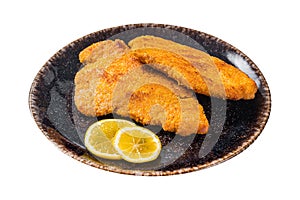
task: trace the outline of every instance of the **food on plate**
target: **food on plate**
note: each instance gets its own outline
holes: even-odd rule
[[[99,60],[108,60],[109,63],[113,60],[119,57],[120,53],[121,55],[125,52],[129,50],[129,47],[125,44],[123,40],[117,39],[115,40],[106,40],[94,43],[83,50],[79,53],[79,58],[80,62],[85,64],[94,63],[98,61]]]
[[[142,124],[161,125],[165,131],[175,132],[182,135],[188,135],[194,133],[202,134],[207,132],[209,124],[204,113],[203,108],[197,101],[192,91],[178,85],[176,81],[169,78],[163,74],[148,67],[143,64],[137,55],[135,51],[129,51],[120,58],[115,60],[112,64],[105,69],[101,77],[96,91],[95,100],[96,116],[102,116],[113,112],[123,116],[129,116]],[[160,58],[156,60],[156,64],[166,65],[166,59],[169,59],[168,65],[182,65],[180,64],[190,65],[183,58],[167,51],[159,49],[153,49],[151,52],[157,55]],[[152,114],[149,121],[149,116],[146,112],[152,108],[159,103],[165,108],[160,110],[161,114]],[[135,94],[143,90],[143,86],[150,84],[153,90],[147,90],[148,93]],[[143,104],[146,100],[141,96],[144,94],[152,98],[152,101],[147,101],[148,105]],[[192,109],[187,106],[182,104],[189,104]],[[194,114],[194,117],[188,117],[190,114]],[[168,89],[161,89],[160,85]],[[169,106],[162,105],[169,102]],[[182,123],[190,119],[189,123]],[[190,112],[186,112],[187,107]],[[146,109],[137,109],[144,107]],[[176,100],[171,100],[172,98]],[[191,126],[186,126],[188,124]]]
[[[74,82],[75,82],[75,92],[74,99],[77,109],[82,113],[88,116],[95,116],[95,109],[94,98],[96,89],[99,81],[104,69],[108,66],[116,59],[120,57],[129,50],[128,46],[121,40],[116,39],[115,41],[109,40],[98,42],[90,46],[85,49],[79,54],[79,60],[86,65],[76,74]]]
[[[131,95],[129,103],[129,113],[131,118],[138,122],[142,124],[152,124],[161,125],[163,129],[182,135],[189,135],[192,133],[207,133],[209,125],[202,106],[198,103],[197,99],[192,97],[186,98],[181,98],[174,93],[170,91],[170,89],[160,84],[146,84],[139,88]]]
[[[104,119],[94,123],[87,129],[84,140],[85,145],[88,151],[95,156],[111,160],[119,160],[123,159],[129,162],[136,163],[141,163],[148,162],[154,160],[159,156],[161,149],[161,143],[159,138],[151,131],[145,128],[138,126],[132,122],[126,120],[120,119]]]
[[[225,99],[237,100],[244,99],[253,99],[257,90],[255,82],[239,69],[217,58],[197,49],[155,36],[139,36],[128,43],[129,47],[121,39],[100,41],[89,46],[80,52],[79,59],[84,66],[75,76],[75,92],[74,99],[77,109],[86,116],[102,116],[113,113],[126,117],[130,117],[135,121],[144,125],[159,125],[166,131],[173,132],[184,136],[196,133],[203,134],[208,133],[209,125],[203,107],[199,103],[194,92],[209,96],[213,96]]]
[[[123,159],[129,162],[136,163],[142,163],[151,161],[155,160],[159,156],[161,149],[161,144],[160,140],[156,134],[149,130],[138,126],[133,127],[127,127],[119,130],[116,134],[112,141],[113,146]]]
[[[202,94],[235,100],[244,99],[253,99],[257,90],[255,82],[239,69],[232,66],[217,58],[197,49],[155,36],[141,36],[135,38],[128,43],[132,50],[135,50],[147,48],[158,48],[175,53],[181,56],[191,63],[194,68],[193,71],[184,67],[172,68],[168,65],[163,68],[158,65],[153,65],[153,67],[165,73],[172,78],[177,79],[180,83],[192,88],[197,92]],[[173,71],[180,73],[182,77],[188,81],[188,83],[177,78],[177,74]],[[144,59],[153,59],[146,54],[140,53]]]
[[[89,152],[90,152],[94,155],[99,157],[114,160],[118,160],[122,158],[118,153],[113,146],[111,142],[118,130],[119,130],[125,127],[131,127],[136,126],[135,124],[126,120],[116,119],[107,119],[99,121],[98,121],[94,123],[87,129],[84,140],[85,145]]]

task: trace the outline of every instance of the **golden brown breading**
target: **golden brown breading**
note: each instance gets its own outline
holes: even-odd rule
[[[122,77],[123,76],[131,70],[134,69],[141,67],[141,63],[137,61],[133,56],[132,58],[131,52],[129,52],[113,62],[105,69],[103,74],[100,78],[99,80],[99,84],[97,86],[95,98],[95,104],[96,116],[100,116],[112,113],[114,111],[113,106],[113,99],[114,91],[117,85],[120,81]],[[122,93],[122,91],[119,91],[115,93]]]
[[[99,84],[97,88],[96,101],[95,99],[96,107],[96,114],[99,116],[108,114],[113,112],[112,99],[113,93],[117,84],[119,83],[124,76],[134,70],[138,70],[143,64],[140,59],[141,58],[136,56],[139,55],[135,53],[141,51],[139,50],[135,51],[131,51],[127,53],[120,58],[116,60],[108,67],[104,71],[103,75],[101,76]],[[168,65],[178,65],[183,64],[190,65],[188,62],[173,53],[158,49],[153,49],[151,57],[156,55],[161,57],[156,60],[156,64],[163,64],[167,61],[164,60],[167,58],[170,60],[171,58],[173,61],[169,61]],[[139,76],[135,75],[140,79],[142,72]],[[128,81],[132,86],[132,81],[125,80]],[[167,57],[166,57],[162,54],[165,53]],[[154,64],[155,62],[150,63]],[[123,83],[126,84],[126,82]]]
[[[115,59],[119,57],[124,54],[124,52],[128,51],[129,49],[127,45],[122,40],[118,39],[114,40],[106,40],[95,43],[87,47],[79,53],[79,58],[80,62],[85,64],[97,62],[95,61],[100,60],[106,60],[106,59],[110,60],[114,58]]]
[[[132,94],[130,98],[129,105],[129,111],[130,117],[143,124],[148,124],[161,125],[163,129],[182,135],[188,135],[192,133],[207,133],[209,125],[204,113],[202,106],[198,104],[197,100],[193,97],[180,99],[180,98],[168,88],[160,84],[154,84],[146,84],[141,87]]]
[[[211,56],[211,58],[217,67],[224,86],[226,94],[227,95],[233,100],[245,99],[247,100],[255,98],[255,94],[257,91],[257,86],[255,82],[255,81],[248,77],[248,75],[244,73],[240,70],[227,63],[220,59],[216,57]]]
[[[111,64],[111,62],[120,57],[129,50],[128,46],[124,42],[120,40],[111,41],[111,40],[104,41],[98,42],[88,47],[81,52],[79,56],[81,62],[85,63],[85,66],[76,74],[74,82],[75,82],[75,93],[74,98],[75,104],[78,110],[82,113],[88,116],[96,116],[95,109],[94,98],[97,86],[104,69]]]
[[[106,68],[100,80],[95,97],[96,115],[101,116],[114,112],[123,116],[130,116],[135,120],[143,124],[161,125],[165,131],[171,131],[183,135],[188,135],[194,133],[198,133],[202,134],[207,132],[209,125],[201,105],[199,104],[192,91],[178,85],[176,81],[168,78],[161,73],[143,65],[137,56],[135,51],[130,51],[118,59],[113,62],[110,66]],[[170,66],[187,62],[180,57],[169,57],[173,62],[170,61]],[[158,59],[158,64],[164,64],[165,59]],[[158,53],[163,57],[162,53],[168,53],[158,49]],[[157,103],[163,108],[163,110],[157,109]],[[151,93],[147,85],[152,85]],[[166,117],[164,120],[162,116]]]
[[[129,45],[131,48],[136,50],[141,49],[141,52],[137,52],[139,58],[146,60],[143,62],[150,62],[149,60],[154,59],[147,54],[151,53],[149,49],[146,54],[144,48],[157,48],[169,51],[177,54],[181,56],[191,63],[194,67],[192,70],[185,67],[178,66],[177,68],[172,68],[163,66],[163,68],[160,66],[152,65],[157,69],[162,71],[172,78],[176,79],[182,84],[194,89],[197,92],[202,94],[235,100],[244,99],[253,99],[257,90],[255,82],[244,73],[238,69],[230,65],[215,57],[210,56],[205,52],[168,40],[153,36],[140,36],[130,41]],[[178,79],[178,72],[182,75]],[[189,82],[182,81],[182,77]],[[169,62],[167,58],[165,62]]]

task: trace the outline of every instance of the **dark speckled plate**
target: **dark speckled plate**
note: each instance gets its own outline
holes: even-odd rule
[[[102,169],[120,173],[138,175],[168,175],[184,173],[202,169],[218,164],[231,158],[246,149],[259,135],[263,129],[269,117],[271,105],[270,92],[266,81],[259,69],[244,53],[227,43],[215,37],[205,33],[190,29],[177,26],[157,24],[136,24],[116,27],[103,30],[90,34],[71,43],[52,56],[38,73],[32,84],[29,97],[29,107],[38,126],[48,139],[55,143],[63,152],[84,163]],[[203,106],[210,124],[209,132],[205,135],[195,135],[184,137],[163,131],[158,127],[148,127],[158,134],[163,144],[162,152],[157,160],[142,164],[132,164],[125,161],[111,161],[94,157],[88,153],[83,144],[83,136],[88,126],[99,119],[119,117],[115,115],[110,115],[100,118],[87,117],[78,112],[73,102],[74,88],[74,77],[77,71],[82,67],[78,59],[78,53],[86,47],[97,41],[120,38],[126,42],[140,35],[152,35],[161,37],[200,49],[229,63],[242,70],[254,79],[259,89],[254,100],[227,101],[220,99],[197,95],[198,100]]]

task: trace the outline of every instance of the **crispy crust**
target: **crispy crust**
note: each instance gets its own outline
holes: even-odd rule
[[[81,63],[87,64],[96,62],[98,60],[103,60],[107,59],[109,60],[112,58],[120,57],[119,54],[121,54],[121,55],[129,49],[127,45],[122,40],[118,39],[114,40],[106,40],[95,43],[87,47],[79,53],[79,59]]]
[[[226,63],[218,58],[209,56],[207,53],[172,41],[153,36],[140,36],[130,41],[129,46],[133,49],[137,50],[141,49],[141,52],[136,53],[145,60],[153,59],[146,54],[149,54],[150,50],[145,54],[145,48],[158,48],[178,54],[191,63],[192,68],[186,68],[187,65],[183,66],[178,65],[174,67],[163,68],[157,65],[152,65],[157,69],[162,71],[172,78],[177,80],[184,85],[195,90],[196,92],[210,96],[214,96],[233,100],[246,99],[253,99],[257,90],[255,82],[240,70]],[[188,83],[181,80],[174,71],[180,73]]]
[[[130,117],[143,124],[150,124],[161,125],[163,129],[183,135],[188,135],[194,132],[202,134],[207,132],[209,125],[204,113],[202,106],[198,104],[197,100],[191,97],[183,99],[179,97],[169,89],[161,85],[157,84],[146,84],[141,87],[132,94],[130,98],[129,107],[129,111]]]
[[[166,77],[162,74],[156,71],[150,70],[145,70],[143,64],[135,51],[130,51],[118,59],[113,62],[110,66],[106,68],[100,81],[96,91],[95,102],[96,115],[100,116],[115,112],[123,116],[130,116],[135,120],[143,124],[161,125],[165,131],[175,132],[182,135],[188,135],[194,133],[205,134],[208,130],[209,125],[202,107],[199,103],[191,91],[180,86],[173,80]],[[190,63],[173,53],[170,54],[166,51],[158,49],[153,49],[161,59],[158,59],[156,64],[163,65],[165,64],[164,52],[170,61],[169,65],[189,64]],[[155,105],[160,105],[163,110],[156,110]],[[167,117],[163,119],[162,115]]]
[[[108,40],[95,43],[85,49],[79,54],[79,58],[81,62],[85,63],[85,66],[76,74],[74,82],[75,82],[75,93],[74,98],[75,104],[78,110],[82,113],[88,116],[95,116],[95,105],[94,101],[96,89],[99,82],[99,80],[102,75],[104,69],[108,66],[116,59],[120,57],[129,50],[128,46],[124,42],[120,40],[110,41],[112,40]]]

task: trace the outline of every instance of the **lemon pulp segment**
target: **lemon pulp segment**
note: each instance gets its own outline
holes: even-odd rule
[[[139,163],[146,162],[154,160],[158,157],[161,150],[161,144],[159,139],[154,133],[147,129],[140,127],[125,127],[127,128],[120,129],[115,136],[113,140],[113,145],[114,147],[124,160],[135,163]]]

